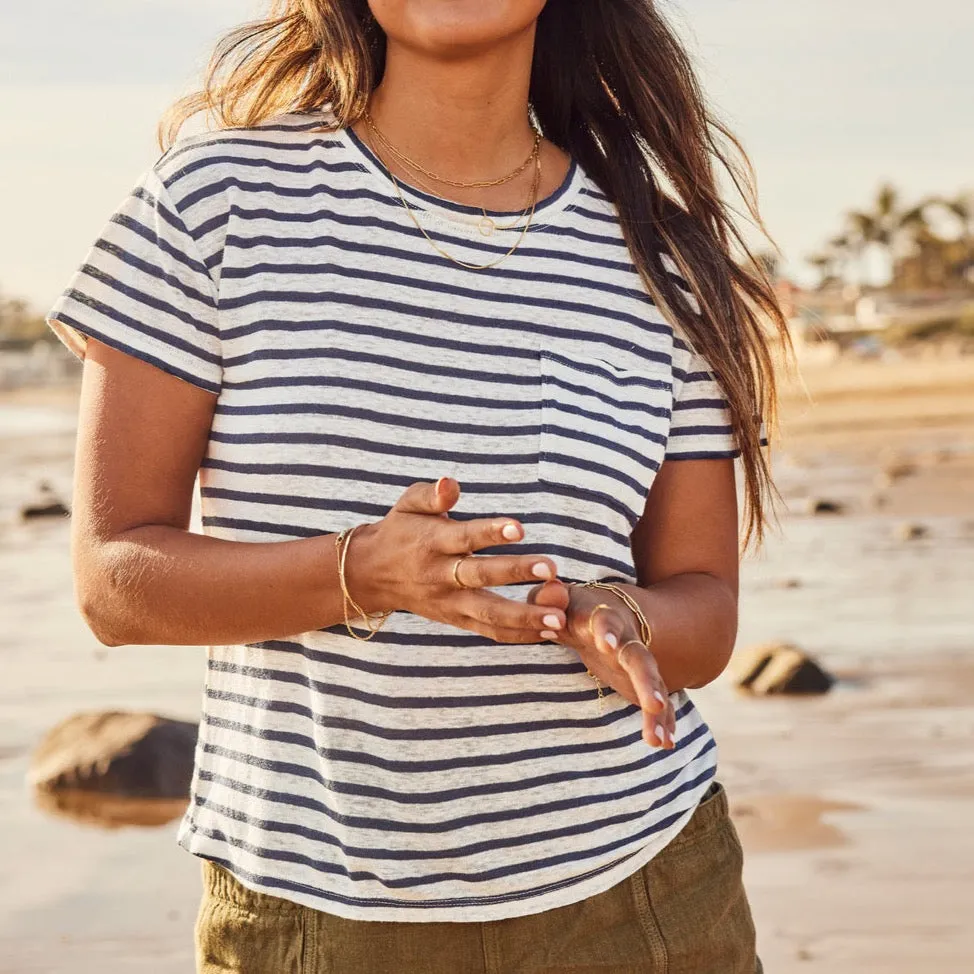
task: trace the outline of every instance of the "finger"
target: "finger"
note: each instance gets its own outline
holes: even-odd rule
[[[676,724],[676,718],[675,707],[668,691],[664,693],[667,699],[665,714],[666,724],[671,740],[675,747],[677,729]]]
[[[531,629],[519,628],[494,628],[480,623],[475,620],[468,620],[463,623],[463,628],[475,632],[499,643],[510,644],[536,644],[544,640],[539,633]]]
[[[406,489],[393,506],[393,510],[405,513],[437,515],[442,514],[454,507],[460,496],[460,486],[454,478],[442,477],[434,483],[420,482],[413,483]]]
[[[557,575],[557,567],[552,559],[542,556],[464,556],[457,569],[457,576],[464,586],[484,588],[523,582],[536,581],[540,578],[551,579]]]
[[[674,727],[671,708],[665,686],[659,674],[655,659],[645,646],[639,640],[628,640],[620,646],[616,657],[619,665],[629,677],[644,715],[644,739],[652,746],[672,749],[674,745],[673,734]]]
[[[622,639],[622,635],[625,631],[625,621],[618,609],[606,602],[601,602],[584,611],[569,612],[569,623],[572,635],[578,644],[594,650],[614,665],[616,651]]]
[[[452,606],[466,620],[471,620],[493,631],[507,629],[528,630],[534,633],[533,641],[537,641],[541,631],[559,631],[565,627],[565,613],[549,607],[534,606],[482,590],[473,590],[460,593],[452,599]]]
[[[658,726],[664,731],[666,741],[665,748],[670,749],[675,748],[676,732],[676,719],[674,710],[669,698],[669,694],[665,690],[661,691],[655,690],[654,695],[659,691],[667,699],[663,710],[657,715],[647,715],[654,722],[654,728]],[[660,739],[659,733],[654,733],[655,738]]]
[[[526,602],[533,604],[546,605],[562,609],[567,612],[570,605],[570,592],[568,586],[556,578],[550,581],[534,587],[527,593]]]
[[[625,631],[626,620],[619,610],[605,603],[600,603],[592,608],[588,614],[584,628],[585,640],[598,651],[608,657],[614,659],[617,651],[622,642]]]
[[[655,721],[660,724],[666,732],[671,747],[675,744],[676,730],[676,713],[670,693],[659,671],[658,664],[652,651],[647,648],[646,651],[654,677],[653,697],[657,700],[662,699],[662,708],[659,713],[655,715]]]
[[[466,520],[446,520],[436,526],[436,533],[433,538],[434,548],[444,553],[460,553],[476,551],[492,546],[515,543],[523,539],[525,531],[518,521],[512,518],[478,518]]]

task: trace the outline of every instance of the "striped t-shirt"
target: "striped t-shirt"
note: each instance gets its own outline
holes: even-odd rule
[[[450,475],[463,487],[456,518],[515,516],[525,525],[526,540],[487,551],[552,555],[564,580],[636,580],[629,538],[663,459],[736,457],[727,407],[711,374],[651,302],[628,256],[614,207],[576,162],[558,190],[539,204],[531,230],[511,257],[490,271],[467,270],[435,253],[405,211],[384,168],[352,131],[323,132],[327,113],[283,115],[258,126],[184,138],[159,159],[119,208],[49,315],[50,326],[80,356],[89,335],[213,394],[216,410],[199,478],[203,529],[211,537],[262,544],[319,535],[383,517],[408,484]],[[681,830],[715,774],[716,750],[710,731],[684,691],[673,695],[678,719],[675,751],[653,749],[641,738],[641,712],[612,691],[600,710],[596,687],[573,650],[554,644],[507,645],[402,611],[370,642],[355,641],[339,625],[251,644],[210,646],[192,798],[178,837],[183,848],[227,867],[245,886],[346,917],[370,920],[483,921],[543,911],[601,893],[643,866]],[[406,197],[437,244],[464,261],[482,264],[509,249],[516,228],[482,234],[479,209],[444,202],[406,187]],[[526,586],[494,590],[523,599]]]

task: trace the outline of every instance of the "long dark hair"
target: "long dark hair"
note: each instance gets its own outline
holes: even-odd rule
[[[771,280],[742,237],[716,183],[718,166],[728,174],[755,224],[771,240],[758,212],[754,172],[743,146],[709,108],[685,49],[652,0],[549,0],[538,19],[530,92],[531,109],[544,136],[577,159],[617,208],[633,260],[652,299],[668,319],[709,362],[729,402],[744,472],[745,541],[762,539],[773,489],[769,460],[761,445],[761,421],[772,432],[776,426],[775,344],[789,348],[786,323]],[[238,27],[219,42],[201,90],[178,101],[160,122],[160,145],[170,146],[187,118],[205,111],[222,128],[253,126],[278,113],[314,111],[328,104],[342,127],[358,121],[384,71],[386,41],[365,0],[276,0],[267,19]],[[692,302],[660,260],[668,252],[693,292]]]

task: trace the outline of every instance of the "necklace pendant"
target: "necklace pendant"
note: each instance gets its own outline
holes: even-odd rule
[[[496,228],[495,222],[488,216],[484,215],[479,221],[477,225],[481,234],[486,237],[492,236]]]

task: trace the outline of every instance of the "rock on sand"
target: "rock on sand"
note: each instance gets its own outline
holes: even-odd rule
[[[825,694],[834,684],[834,678],[798,647],[786,643],[776,644],[772,643],[748,648],[735,654],[728,669],[736,687],[756,695],[789,694]]]
[[[111,711],[75,714],[57,725],[42,739],[32,756],[27,780],[36,788],[47,792],[74,789],[131,797],[170,799],[186,797],[189,793],[198,725],[147,713]]]

